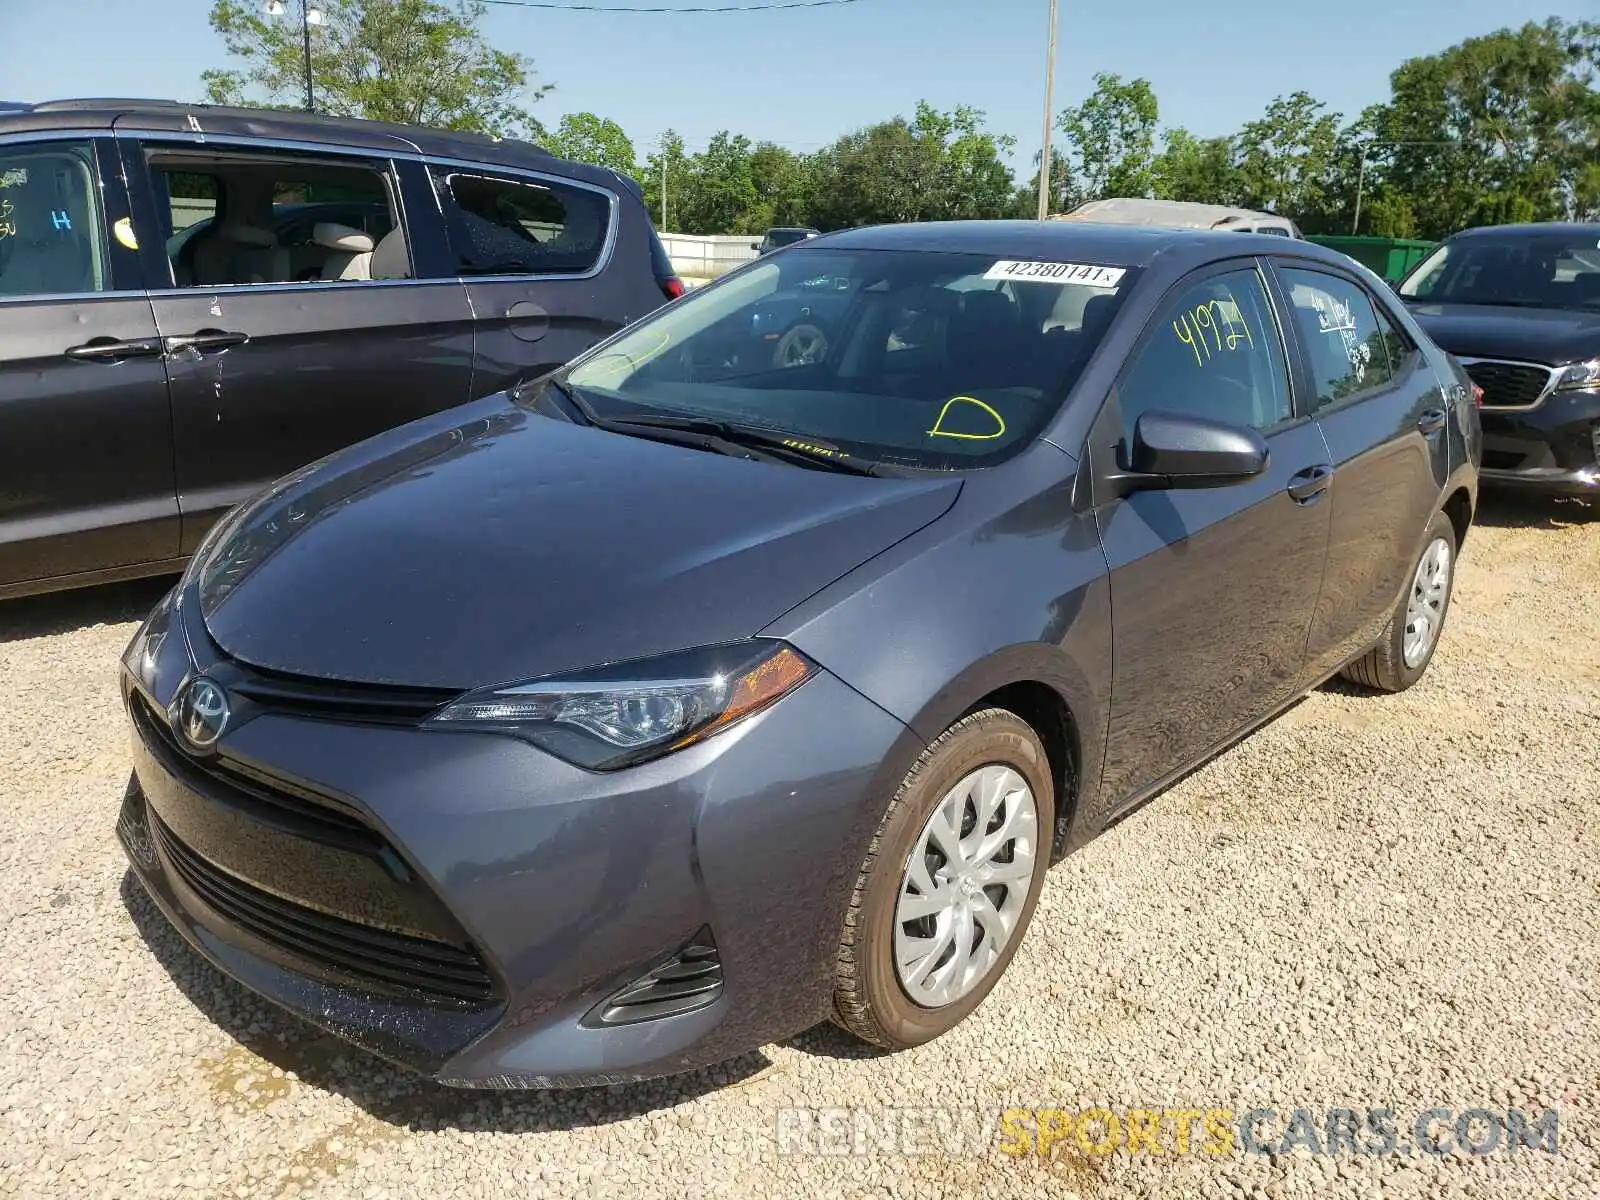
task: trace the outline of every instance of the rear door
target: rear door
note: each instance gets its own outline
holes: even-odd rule
[[[1288,700],[1303,683],[1306,637],[1323,575],[1329,525],[1327,453],[1320,433],[1293,393],[1285,345],[1263,271],[1252,258],[1227,262],[1187,277],[1161,303],[1094,427],[1089,447],[1096,483],[1095,509],[1110,573],[1115,668],[1103,787],[1115,808],[1127,805]],[[1270,451],[1266,471],[1253,479],[1223,487],[1125,491],[1114,482],[1140,413],[1162,409],[1253,427],[1263,434]]]
[[[134,234],[114,145],[109,138],[10,138],[0,145],[0,593],[15,585],[172,559],[178,554],[178,522],[167,383],[154,317],[133,249]]]
[[[1411,576],[1426,526],[1437,506],[1449,471],[1448,415],[1450,407],[1438,377],[1414,342],[1356,278],[1335,270],[1285,259],[1274,266],[1309,383],[1314,414],[1327,442],[1335,473],[1331,489],[1332,521],[1326,577],[1308,639],[1308,667],[1317,674],[1332,671],[1371,645],[1383,630]]]
[[[606,269],[618,240],[620,197],[600,186],[552,175],[460,163],[433,162],[430,170],[457,272],[466,286],[477,329],[473,395],[482,396],[561,366],[662,300],[659,290],[650,306],[636,301],[622,279],[608,279]],[[649,262],[645,258],[643,276],[649,278]]]
[[[372,153],[275,146],[212,136],[194,139],[148,136],[123,140],[131,176],[149,179],[151,195],[163,198],[150,220],[164,235],[145,251],[156,323],[168,351],[183,547],[189,553],[221,512],[293,469],[392,427],[470,399],[473,329],[465,291],[455,278],[420,278],[413,268],[415,244],[437,234],[429,228],[431,196],[419,204],[401,185],[393,160]],[[332,201],[381,212],[371,218],[377,238],[351,226],[340,245],[323,245],[305,234],[306,205]],[[166,249],[197,214],[211,223],[189,237],[177,262]]]

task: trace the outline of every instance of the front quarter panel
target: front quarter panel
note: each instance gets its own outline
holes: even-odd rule
[[[1016,460],[969,478],[954,508],[945,517],[849,574],[769,626],[765,634],[783,638],[910,727],[926,745],[986,696],[1019,681],[1044,683],[1064,699],[1074,725],[1078,795],[1061,807],[1057,849],[1067,849],[1092,836],[1102,817],[1098,797],[1111,673],[1111,619],[1105,559],[1090,515],[1073,508],[1075,459],[1042,441]]]

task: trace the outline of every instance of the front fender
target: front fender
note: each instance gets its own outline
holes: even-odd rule
[[[1099,794],[1111,681],[1111,614],[1107,568],[1092,515],[1073,511],[1073,458],[1042,442],[1017,459],[970,478],[952,510],[930,526],[852,572],[769,626],[763,634],[786,639],[829,671],[909,726],[924,743],[931,742],[979,701],[1002,687],[1022,682],[1043,683],[1060,696],[1071,716],[1078,781],[1068,842],[1075,844],[1104,819]]]

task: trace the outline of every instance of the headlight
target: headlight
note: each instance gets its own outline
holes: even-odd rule
[[[426,722],[428,728],[498,732],[520,737],[565,760],[596,771],[614,769],[657,757],[701,740],[771,705],[813,675],[817,669],[797,651],[780,641],[756,640],[621,664],[554,679],[543,679],[471,692],[445,707]]]
[[[1570,365],[1562,369],[1557,381],[1556,390],[1576,390],[1600,388],[1600,357]]]
[[[143,622],[125,650],[122,659],[123,664],[144,687],[155,692],[161,687],[157,675],[162,647],[170,633],[173,608],[178,589],[174,588],[162,598]]]

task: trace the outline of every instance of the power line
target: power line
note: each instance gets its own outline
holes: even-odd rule
[[[832,7],[861,2],[859,0],[781,0],[775,3],[676,7],[619,6],[575,3],[548,2],[544,0],[482,0],[487,4],[545,10],[602,13],[647,14],[711,14],[757,12]]]

